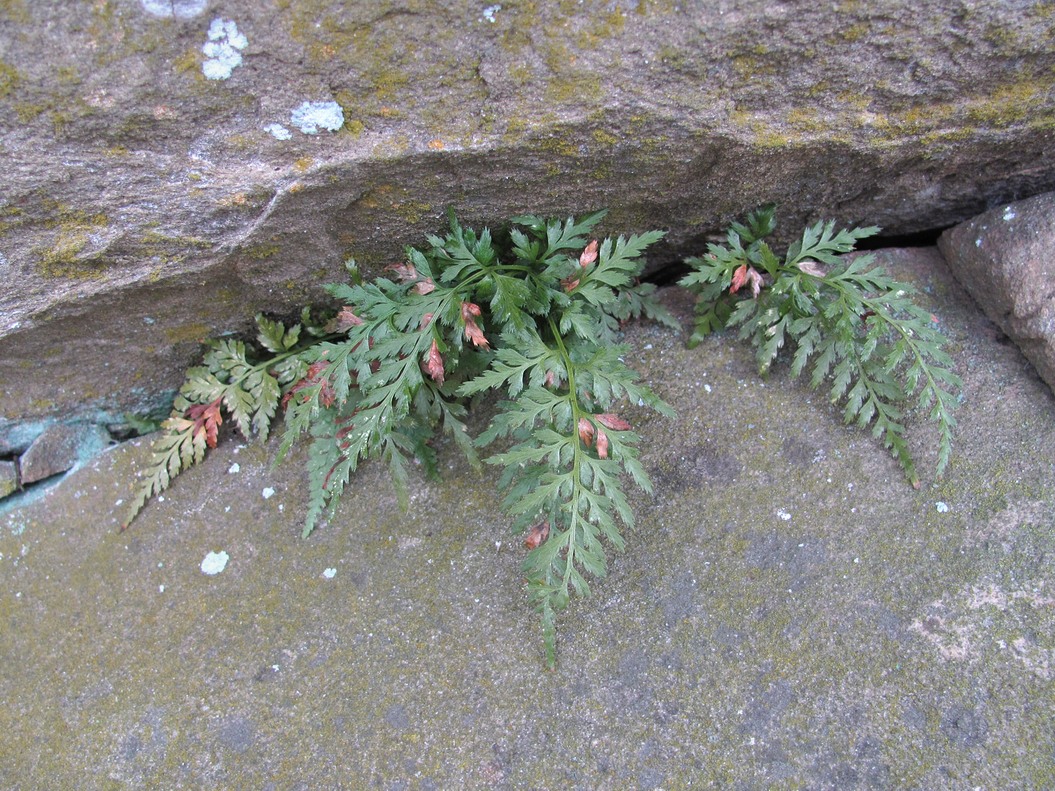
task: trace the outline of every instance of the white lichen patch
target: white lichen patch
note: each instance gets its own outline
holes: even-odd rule
[[[190,19],[199,15],[206,9],[208,0],[140,0],[141,5],[146,12],[156,17],[165,18]]]
[[[202,66],[204,76],[211,80],[225,80],[230,77],[234,69],[242,63],[241,51],[248,46],[248,40],[238,29],[235,21],[216,18],[211,23],[208,32],[208,41],[202,46],[202,51],[206,58]]]
[[[496,15],[502,8],[502,6],[498,4],[491,5],[483,9],[482,18],[490,23],[494,23],[496,20]]]
[[[938,653],[943,660],[963,661],[977,654],[972,638],[972,634],[966,625],[958,622],[949,616],[943,602],[938,601],[931,604],[925,617],[913,621],[909,628],[924,638]]]
[[[273,123],[263,128],[264,130],[278,140],[290,140],[292,136],[292,132],[282,125],[277,123]]]
[[[265,500],[271,498],[275,493],[275,489],[271,487],[267,487],[262,490],[262,496]]]
[[[967,598],[967,605],[973,610],[980,609],[984,607],[995,607],[1002,611],[1008,610],[1014,602],[1022,601],[1034,608],[1055,608],[1055,599],[1045,596],[1036,590],[1018,590],[1009,592],[992,585],[984,588],[972,587]]]
[[[327,579],[331,579],[335,576],[337,572],[336,568],[326,568],[321,575]]]
[[[212,576],[221,573],[225,568],[229,560],[229,556],[226,551],[214,552],[210,551],[205,557],[201,564],[201,570],[204,574]]]
[[[343,110],[336,101],[314,102],[305,102],[291,112],[290,123],[304,133],[312,135],[317,134],[322,130],[337,131],[342,127],[345,121]]]
[[[986,587],[970,586],[948,604],[942,600],[932,602],[922,617],[914,621],[909,628],[929,642],[943,660],[972,663],[981,659],[986,651],[996,650],[1002,655],[1010,657],[1025,670],[1049,681],[1055,661],[1055,647],[1039,644],[1036,630],[1026,624],[1033,619],[1022,617],[1030,611],[1055,609],[1055,599],[1042,593],[1042,589],[1020,589],[1008,591],[994,584]],[[1000,632],[1013,634],[1009,639],[997,639],[992,636]]]
[[[1021,500],[1010,504],[1004,509],[993,514],[984,526],[975,526],[968,528],[965,538],[969,546],[977,546],[989,543],[1001,545],[1005,552],[1011,551],[1017,536],[1030,525],[1042,525],[1055,524],[1055,504],[1039,500]]]
[[[1007,206],[1003,213],[1003,217],[1004,221],[1011,221],[1016,217],[1016,213],[1013,207]]]

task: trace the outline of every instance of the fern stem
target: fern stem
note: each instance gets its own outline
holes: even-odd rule
[[[569,400],[572,410],[571,433],[573,443],[572,482],[573,486],[570,499],[571,509],[569,519],[567,547],[562,585],[562,593],[567,597],[573,568],[578,529],[579,505],[582,485],[580,477],[582,446],[578,436],[579,421],[582,416],[582,411],[579,404],[575,379],[574,364],[569,354],[554,319],[549,318],[548,323],[568,375]]]

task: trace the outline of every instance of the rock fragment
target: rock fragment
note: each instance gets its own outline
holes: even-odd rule
[[[998,206],[944,232],[939,241],[939,247],[954,274],[991,320],[1016,343],[1051,388],[1055,391],[1055,193],[1047,193],[1020,201]]]

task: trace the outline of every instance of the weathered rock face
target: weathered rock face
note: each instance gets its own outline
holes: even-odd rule
[[[619,2],[388,3],[172,0],[11,0],[0,5],[0,273],[8,287],[0,297],[0,420],[102,410],[105,418],[143,406],[179,380],[205,336],[244,329],[254,310],[284,311],[322,296],[317,284],[338,277],[343,258],[354,254],[370,271],[438,227],[448,206],[470,223],[496,222],[515,212],[570,213],[611,206],[607,231],[668,227],[667,256],[696,252],[704,236],[759,202],[778,201],[787,229],[823,215],[901,233],[953,224],[993,205],[1055,188],[1055,3],[845,2],[836,6],[765,0],[711,3]]]
[[[1055,194],[1044,194],[1033,198],[999,207],[945,232],[939,241],[939,246],[952,271],[987,314],[1020,348],[1046,382],[1055,390]]]

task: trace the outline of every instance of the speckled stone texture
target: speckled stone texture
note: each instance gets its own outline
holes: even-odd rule
[[[760,203],[777,201],[785,230],[824,218],[903,233],[953,224],[1003,201],[1055,189],[1054,16],[1049,2],[839,2],[749,0],[679,3],[657,0],[370,2],[259,0],[6,0],[0,6],[0,220],[0,420],[149,409],[171,394],[207,336],[246,329],[256,309],[285,314],[324,296],[319,284],[340,277],[343,259],[354,254],[369,275],[441,225],[448,206],[477,226],[527,211],[563,215],[611,207],[607,233],[670,230],[656,261],[700,252],[705,238]]]
[[[1055,193],[1048,193],[1025,200],[1002,205],[944,232],[939,241],[939,248],[950,265],[951,270],[986,313],[1021,349],[1047,383],[1055,390]]]
[[[947,791],[1055,788],[1055,597],[1055,458],[1055,398],[1015,347],[970,301],[932,249],[882,252],[879,262],[916,286],[946,333],[965,385],[954,452],[944,481],[933,481],[934,431],[914,422],[910,440],[925,482],[917,491],[869,434],[845,429],[824,396],[787,380],[786,365],[759,379],[751,350],[726,333],[687,351],[682,335],[646,324],[629,328],[627,362],[678,411],[677,420],[621,408],[640,434],[655,493],[630,499],[638,523],[603,581],[559,619],[559,667],[544,672],[537,616],[528,607],[519,568],[524,552],[495,508],[497,471],[473,474],[453,447],[439,446],[443,481],[412,478],[409,511],[400,512],[383,464],[362,465],[334,517],[305,541],[299,538],[306,478],[299,453],[275,469],[277,444],[242,446],[231,437],[145,510],[127,533],[116,533],[138,470],[149,458],[145,439],[105,452],[34,503],[0,517],[0,786],[5,788],[314,789],[871,789]],[[230,557],[223,571],[207,577],[201,563],[220,551]],[[664,297],[686,323],[690,312],[683,291]],[[486,425],[488,409],[473,410],[474,431]]]

